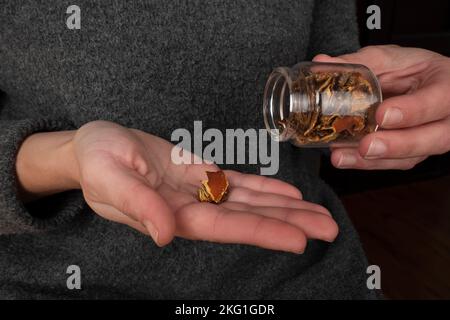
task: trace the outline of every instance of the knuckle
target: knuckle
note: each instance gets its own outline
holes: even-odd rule
[[[389,51],[389,45],[371,45],[364,47],[357,51],[362,52],[370,52],[375,55],[383,54],[381,55],[383,55]]]
[[[400,46],[395,44],[388,44],[386,45],[380,46],[386,50],[390,50],[398,48],[400,48]]]
[[[357,50],[357,52],[364,52],[368,51],[377,50],[377,46],[375,45],[369,45],[364,47],[363,47]]]
[[[378,49],[377,53],[383,55],[383,56],[390,55],[391,55],[395,52],[393,51],[399,48],[399,46],[398,45],[392,44],[386,44],[388,45],[384,45],[376,46],[377,51]]]

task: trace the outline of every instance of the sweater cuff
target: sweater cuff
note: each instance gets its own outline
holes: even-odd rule
[[[68,191],[40,199],[26,204],[21,201],[18,196],[19,185],[17,177],[15,164],[18,151],[23,141],[29,136],[35,133],[67,130],[76,129],[73,124],[65,120],[29,119],[24,120],[0,120],[0,234],[15,234],[45,231],[49,229],[53,229],[69,223],[73,222],[87,205],[84,200],[81,191],[77,190]]]

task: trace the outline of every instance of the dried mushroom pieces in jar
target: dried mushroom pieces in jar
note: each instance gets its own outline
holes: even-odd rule
[[[326,143],[342,138],[353,137],[357,135],[367,133],[371,130],[367,123],[367,114],[372,105],[373,89],[368,81],[358,72],[311,72],[303,75],[293,82],[293,91],[298,91],[303,88],[302,92],[306,97],[305,101],[309,104],[307,108],[303,107],[300,111],[292,110],[287,118],[278,122],[280,129],[290,131],[296,144],[305,144]]]

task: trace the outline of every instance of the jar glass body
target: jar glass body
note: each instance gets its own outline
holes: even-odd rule
[[[375,75],[364,65],[310,62],[302,62],[291,68],[279,67],[273,70],[266,83],[263,108],[265,125],[274,140],[283,141],[289,141],[297,146],[306,147],[322,147],[331,145],[342,146],[348,146],[355,145],[365,135],[377,130],[375,115],[376,110],[382,100],[381,88]]]

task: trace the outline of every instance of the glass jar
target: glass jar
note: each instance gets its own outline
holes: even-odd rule
[[[306,147],[322,147],[332,145],[341,146],[354,145],[365,135],[377,130],[375,115],[376,109],[382,101],[381,88],[375,75],[364,65],[311,62],[302,62],[292,67],[279,67],[273,70],[268,79],[265,87],[263,111],[266,128],[274,139],[280,141],[289,141],[297,146]]]

